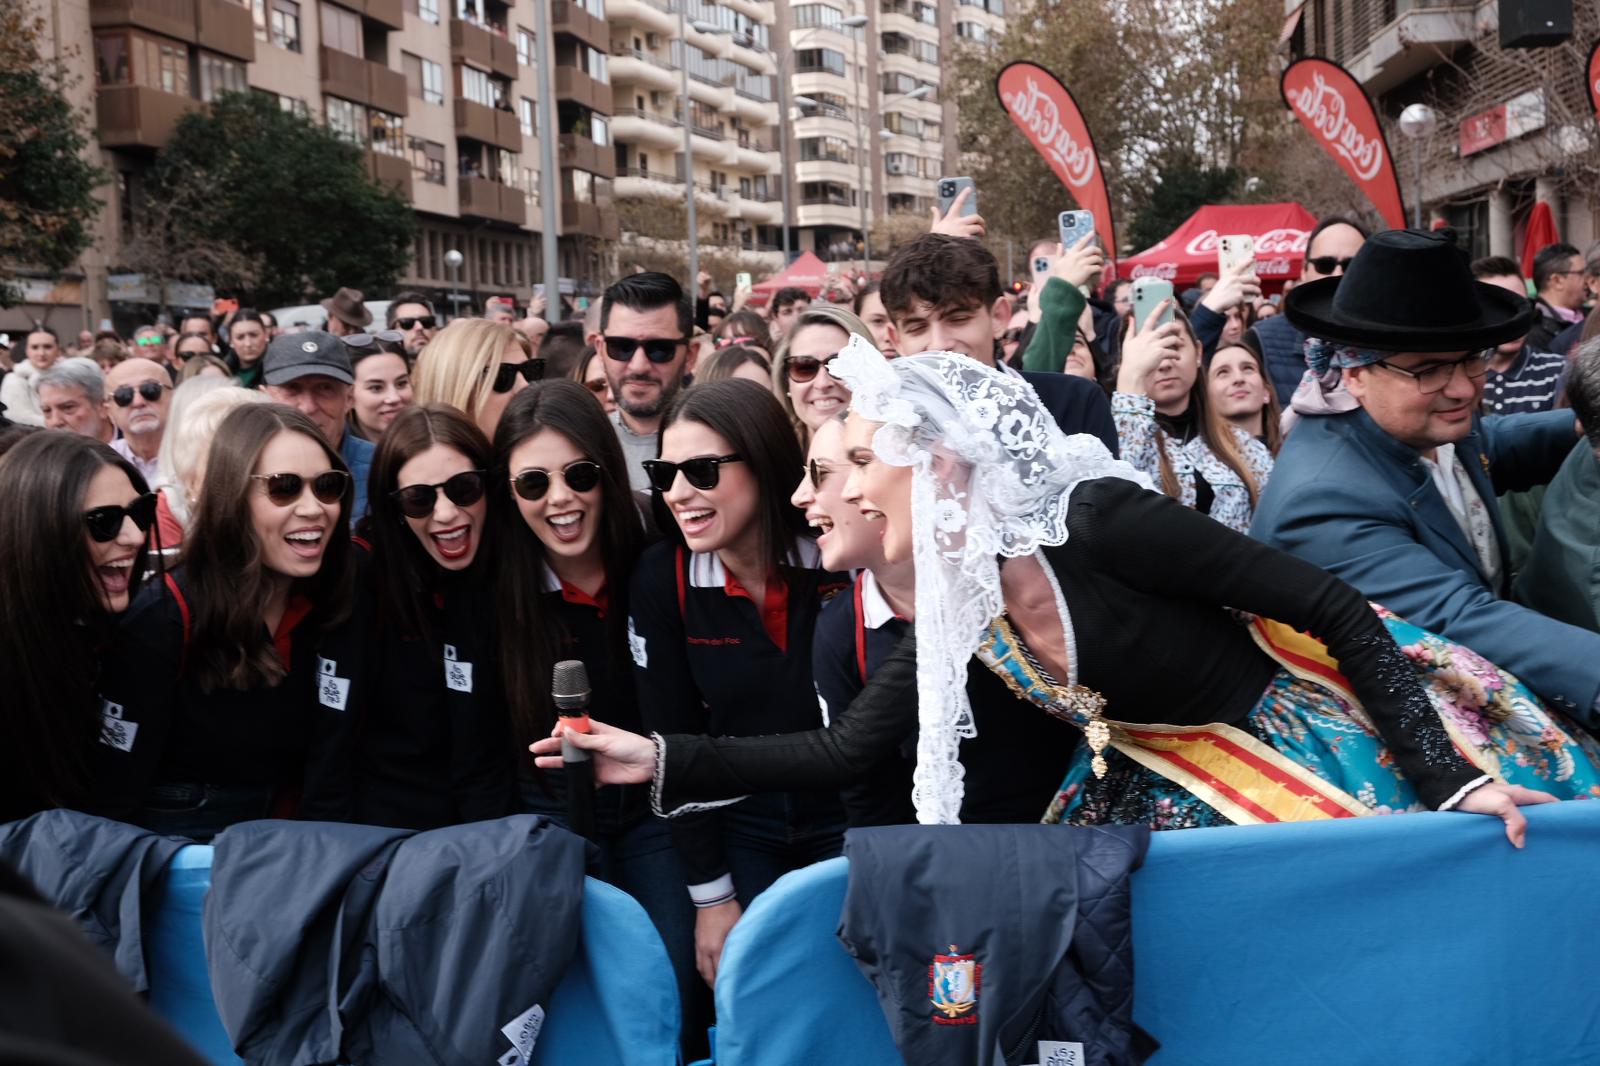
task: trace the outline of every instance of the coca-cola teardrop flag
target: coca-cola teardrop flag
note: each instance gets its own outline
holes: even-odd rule
[[[1304,58],[1290,65],[1281,76],[1280,91],[1287,107],[1362,190],[1390,228],[1401,229],[1407,225],[1401,191],[1387,143],[1372,104],[1353,77],[1336,63],[1320,58]]]
[[[1093,213],[1100,242],[1110,258],[1115,257],[1115,233],[1109,197],[1093,138],[1073,97],[1061,81],[1044,68],[1030,62],[1014,62],[1003,68],[996,77],[996,92],[1008,115],[1058,176],[1080,208]]]
[[[1590,53],[1587,65],[1587,81],[1591,102],[1596,112],[1597,119],[1600,119],[1600,42],[1596,42]]]

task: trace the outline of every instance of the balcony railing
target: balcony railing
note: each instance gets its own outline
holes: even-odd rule
[[[692,122],[691,126],[691,130],[694,135],[704,137],[711,140],[720,141],[725,140],[725,133],[720,129],[704,126],[696,122]]]
[[[615,53],[619,57],[630,57],[676,74],[678,70],[668,62],[638,49],[630,49],[622,53]]]
[[[680,120],[668,115],[649,112],[633,108],[614,109],[613,117],[632,117],[654,122],[658,124],[681,128],[682,124]]]
[[[652,171],[639,168],[623,168],[616,173],[618,178],[628,177],[654,181],[680,186],[684,183],[679,176],[658,171]]]

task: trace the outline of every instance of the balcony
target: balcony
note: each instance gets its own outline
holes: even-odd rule
[[[94,27],[132,26],[190,43],[196,42],[196,13],[195,0],[89,0],[89,24]]]
[[[682,150],[682,125],[675,117],[631,109],[621,109],[612,116],[611,130],[613,139],[618,142],[633,145],[639,145],[666,150]]]
[[[758,126],[766,126],[775,125],[777,121],[776,105],[769,101],[764,101],[736,89],[728,107],[723,109],[743,120],[747,125]]]
[[[482,27],[452,18],[450,25],[451,54],[453,60],[466,62],[506,78],[516,79],[518,72],[517,59],[515,45],[509,40]]]
[[[97,135],[103,147],[162,147],[170,140],[176,124],[184,114],[202,106],[199,100],[141,86],[113,85],[100,87],[96,93]]]
[[[740,206],[740,216],[743,220],[760,225],[781,225],[783,212],[780,199],[775,195],[770,199],[765,199],[740,196],[738,202]]]
[[[365,153],[365,165],[370,176],[379,183],[391,186],[409,202],[412,198],[413,171],[409,161],[402,157],[368,149]]]
[[[576,168],[610,179],[615,173],[615,153],[613,149],[600,147],[587,138],[574,133],[566,133],[559,136],[559,167],[564,168]]]
[[[823,200],[815,202],[802,201],[795,211],[795,226],[802,227],[829,226],[846,228],[853,231],[860,231],[860,212],[858,207]]]
[[[522,191],[500,182],[485,177],[461,176],[459,180],[459,201],[461,214],[466,217],[473,217],[520,226],[525,225],[526,213],[526,200]]]
[[[775,21],[774,4],[769,0],[724,0],[724,6],[761,24],[771,26]]]
[[[519,119],[514,113],[490,107],[458,97],[454,101],[454,115],[456,135],[499,147],[508,151],[520,152],[523,143]]]
[[[359,11],[368,18],[392,30],[398,31],[404,29],[404,10],[402,0],[346,0],[352,8]]]
[[[673,0],[606,0],[607,20],[611,25],[637,27],[669,37],[676,37],[678,25]]]
[[[324,93],[363,104],[392,114],[407,115],[408,97],[404,76],[380,64],[325,46],[320,46],[319,57],[321,88]]]
[[[241,61],[250,62],[255,59],[255,44],[252,15],[249,8],[231,0],[195,0],[197,43],[203,47]]]
[[[1445,62],[1452,53],[1476,39],[1474,4],[1449,0],[1414,0],[1410,4],[1400,3],[1400,15],[1376,32],[1365,48],[1346,62],[1345,67],[1370,95],[1380,95]]]
[[[754,172],[759,174],[776,173],[780,167],[777,154],[764,151],[753,145],[739,145],[737,149],[736,160],[732,165],[742,170]]]
[[[572,36],[601,51],[607,51],[610,46],[609,34],[605,22],[595,17],[571,0],[551,0],[551,18],[553,33]]]
[[[631,50],[621,54],[613,54],[608,59],[608,72],[613,84],[639,85],[658,91],[677,93],[680,88],[680,74],[670,64],[647,53],[636,50]]]
[[[683,183],[680,177],[660,172],[629,168],[619,172],[614,184],[614,195],[619,199],[654,198],[669,198],[680,201],[683,194]]]
[[[609,85],[599,82],[587,73],[572,66],[557,65],[555,83],[557,99],[567,99],[609,116],[612,109],[612,91]]]
[[[578,202],[564,199],[561,206],[561,221],[563,233],[569,235],[580,234],[615,240],[620,237],[620,227],[615,212],[602,210],[597,204]]]

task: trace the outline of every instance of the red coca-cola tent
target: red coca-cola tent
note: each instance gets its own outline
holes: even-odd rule
[[[784,270],[754,286],[752,298],[749,303],[754,306],[764,306],[778,290],[787,287],[802,287],[814,298],[820,294],[828,276],[828,269],[825,263],[810,251],[802,253]]]
[[[1126,278],[1153,276],[1172,281],[1178,291],[1194,285],[1201,274],[1218,270],[1218,238],[1225,235],[1248,234],[1255,239],[1257,273],[1267,291],[1275,291],[1284,280],[1299,277],[1307,239],[1317,219],[1297,202],[1203,206],[1166,239],[1147,250],[1119,261],[1119,276]]]

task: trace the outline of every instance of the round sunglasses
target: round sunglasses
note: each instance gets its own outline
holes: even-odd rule
[[[154,403],[158,402],[163,392],[172,387],[152,380],[146,380],[137,386],[125,385],[117,387],[111,394],[114,402],[118,407],[126,408],[133,403],[136,387],[138,395],[144,398],[147,402]]]
[[[820,360],[816,358],[803,356],[791,357],[785,362],[786,370],[789,380],[801,383],[809,382],[816,378],[819,372],[830,364],[839,356],[835,354]]]
[[[139,496],[126,507],[111,505],[93,508],[84,512],[84,521],[91,539],[99,543],[110,543],[119,535],[125,519],[131,519],[142,534],[147,533],[155,520],[157,501],[157,493],[146,493]]]
[[[389,493],[405,516],[414,519],[421,519],[430,516],[434,511],[440,490],[451,503],[459,507],[467,507],[477,503],[485,496],[485,470],[469,470],[457,474],[438,484],[420,484],[405,486]]]
[[[558,472],[569,489],[577,493],[588,492],[597,487],[601,478],[601,468],[596,462],[585,459],[571,462]],[[551,474],[545,470],[530,469],[520,472],[510,479],[514,492],[521,498],[529,502],[537,502],[547,494],[551,484]]]
[[[348,472],[340,470],[328,470],[308,479],[297,473],[280,473],[261,475],[251,475],[251,479],[264,482],[269,500],[280,507],[290,506],[300,499],[308,485],[315,499],[325,505],[340,503],[350,480]]]
[[[512,390],[519,375],[528,383],[543,379],[546,361],[542,359],[530,359],[520,363],[500,363],[496,369],[493,384],[493,391],[497,393],[506,393]]]
[[[642,461],[654,491],[665,493],[670,490],[680,470],[692,487],[701,490],[710,490],[716,488],[720,480],[720,468],[723,463],[743,462],[743,457],[736,454],[720,456],[709,456],[695,457],[679,462],[672,462],[658,459]]]

